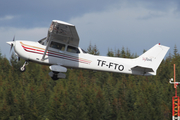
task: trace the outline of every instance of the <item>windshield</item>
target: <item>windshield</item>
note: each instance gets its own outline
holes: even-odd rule
[[[46,41],[46,39],[47,37],[44,38],[38,41],[40,44],[45,45]]]

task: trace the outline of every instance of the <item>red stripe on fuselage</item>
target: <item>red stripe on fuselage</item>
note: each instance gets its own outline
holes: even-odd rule
[[[88,61],[82,59],[76,58],[72,56],[73,57],[62,54],[60,54],[58,53],[59,54],[50,51],[46,53],[46,55],[59,58],[65,59],[69,60],[83,63],[88,64],[92,62]],[[39,54],[43,55],[44,51],[42,50],[32,48],[24,46],[23,44],[22,47],[23,47],[25,51],[37,54]]]

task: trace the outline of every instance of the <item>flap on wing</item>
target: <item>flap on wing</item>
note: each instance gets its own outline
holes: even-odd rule
[[[55,20],[53,20],[50,27],[48,31],[48,39],[61,41],[62,43],[66,43],[73,46],[78,47],[79,43],[79,37],[76,30],[75,26],[71,24],[61,21]],[[50,36],[51,34],[51,38]]]
[[[136,66],[131,68],[133,70],[145,72],[155,72],[152,68],[148,67]]]

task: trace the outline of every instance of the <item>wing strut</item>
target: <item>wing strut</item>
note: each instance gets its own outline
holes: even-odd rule
[[[44,59],[46,54],[51,42],[51,33],[50,36],[48,39],[49,39],[45,50],[43,54],[43,56],[41,60],[44,61],[46,59]]]

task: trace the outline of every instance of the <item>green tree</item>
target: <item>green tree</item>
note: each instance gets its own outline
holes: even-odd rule
[[[87,49],[87,51],[89,54],[98,55],[100,54],[99,50],[98,50],[96,45],[92,46],[91,43],[90,44]]]

